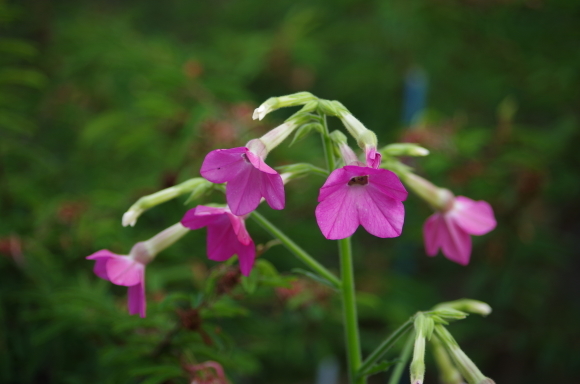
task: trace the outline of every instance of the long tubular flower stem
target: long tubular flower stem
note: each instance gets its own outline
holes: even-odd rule
[[[370,368],[398,341],[400,337],[407,333],[413,326],[414,316],[413,316],[403,324],[396,330],[375,349],[364,361],[360,368],[360,371],[363,372]]]
[[[407,341],[399,357],[399,361],[396,365],[390,378],[388,384],[399,384],[401,376],[410,358],[412,349],[414,344],[415,338],[414,332],[412,332]]]
[[[356,378],[362,362],[358,326],[354,277],[351,242],[350,237],[338,241],[341,266],[341,276],[342,284],[341,291],[345,331],[349,378],[351,384],[363,384],[367,382],[364,376]]]
[[[298,258],[307,265],[314,271],[334,285],[335,288],[340,289],[341,285],[341,281],[332,273],[319,263],[311,256],[299,246],[295,243],[279,229],[275,226],[263,216],[256,211],[253,211],[250,216],[269,233],[276,238],[290,251]]]

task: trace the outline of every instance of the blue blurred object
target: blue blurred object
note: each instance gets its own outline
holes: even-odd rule
[[[336,358],[332,356],[328,356],[320,361],[318,365],[315,384],[338,384],[339,374],[339,366],[338,362]]]
[[[403,114],[403,124],[406,126],[410,126],[416,116],[424,110],[426,102],[426,97],[428,85],[427,76],[424,70],[419,67],[413,67],[407,71],[405,79]]]

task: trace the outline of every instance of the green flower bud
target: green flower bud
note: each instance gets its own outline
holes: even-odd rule
[[[435,333],[441,343],[449,355],[462,376],[466,379],[469,384],[493,384],[492,380],[484,376],[478,368],[460,348],[459,346],[447,329],[441,325],[437,324],[435,327]]]
[[[129,208],[129,210],[123,215],[122,222],[122,226],[134,226],[136,223],[139,216],[145,211],[155,206],[175,198],[183,194],[191,192],[191,196],[188,200],[199,197],[208,191],[213,185],[212,183],[203,178],[193,178],[182,183],[141,198]]]
[[[378,151],[384,156],[426,156],[429,154],[428,150],[416,144],[410,143],[396,143],[385,146]]]
[[[306,104],[312,101],[316,101],[319,99],[317,97],[308,92],[301,92],[293,94],[277,97],[272,97],[267,100],[257,108],[255,110],[253,114],[253,118],[254,120],[258,119],[261,120],[269,113],[280,108],[286,107],[295,106]],[[312,110],[316,109],[316,105],[312,104]]]
[[[492,308],[486,303],[480,301],[469,299],[461,299],[453,301],[441,303],[435,306],[432,310],[447,309],[445,308],[466,312],[478,314],[483,316],[487,316],[492,312]]]

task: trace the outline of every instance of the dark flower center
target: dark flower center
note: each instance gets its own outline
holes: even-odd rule
[[[367,185],[368,183],[368,175],[363,175],[365,176],[359,176],[351,178],[348,183],[349,186],[356,185]]]

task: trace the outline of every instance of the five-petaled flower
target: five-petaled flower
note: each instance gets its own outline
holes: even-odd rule
[[[99,277],[109,281],[117,285],[128,287],[128,307],[130,315],[139,314],[143,319],[146,314],[145,283],[145,267],[152,259],[147,250],[143,242],[135,244],[129,255],[118,255],[113,253],[106,249],[98,251],[85,258],[91,260],[95,260],[94,273]]]
[[[200,171],[202,176],[213,183],[226,183],[226,198],[231,211],[236,215],[241,216],[247,214],[256,209],[263,197],[273,209],[280,210],[284,208],[285,200],[283,182],[279,174],[264,162],[267,151],[257,146],[258,150],[246,147],[240,147],[229,149],[218,149],[210,152],[205,158]]]
[[[472,246],[471,235],[483,235],[489,232],[495,228],[496,222],[492,208],[486,201],[475,201],[463,196],[458,196],[453,198],[449,204],[449,208],[437,212],[428,218],[425,223],[423,230],[426,253],[430,256],[436,256],[440,248],[447,259],[466,266],[469,262]]]
[[[351,236],[361,224],[370,234],[383,238],[397,237],[401,234],[404,218],[404,207],[402,203],[407,197],[407,192],[397,176],[389,170],[353,165],[347,165],[332,172],[320,190],[317,207],[315,213],[318,224],[324,236],[328,239],[341,239]]]
[[[219,208],[200,205],[186,212],[181,222],[184,227],[194,230],[206,227],[208,231],[207,238],[207,252],[209,260],[220,261],[224,261],[236,254],[238,255],[241,271],[245,276],[249,275],[253,266],[255,258],[255,246],[253,241],[246,230],[244,217],[234,215],[228,207]]]

